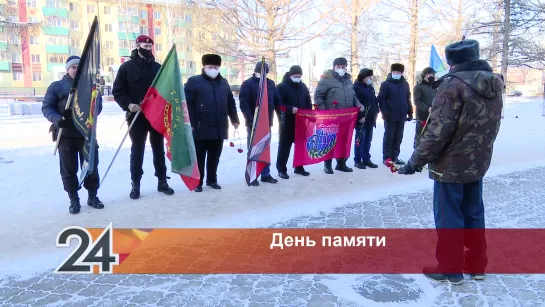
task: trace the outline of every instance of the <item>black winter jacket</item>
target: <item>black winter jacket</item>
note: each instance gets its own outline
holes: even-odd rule
[[[411,93],[409,85],[403,76],[398,80],[393,79],[389,73],[387,79],[387,80],[382,83],[377,98],[383,118],[388,121],[406,121],[408,115],[413,113],[413,110],[411,102]]]
[[[422,121],[427,119],[429,114],[428,109],[431,108],[433,100],[436,94],[437,90],[433,85],[423,79],[422,82],[414,87],[413,94],[413,100],[417,110],[417,119]]]
[[[137,104],[141,103],[159,70],[161,65],[154,60],[153,55],[148,62],[139,56],[137,50],[135,49],[131,52],[130,60],[122,64],[119,69],[112,88],[112,95],[119,106],[125,111],[129,112],[128,106],[130,103]],[[135,116],[133,112],[130,117]]]
[[[42,107],[42,114],[58,129],[58,122],[63,118],[62,113],[64,112],[69,94],[73,84],[73,80],[67,73],[62,79],[54,82],[49,86],[43,100]],[[67,127],[63,129],[62,137],[75,138],[83,138],[83,136],[77,129],[71,121]],[[98,110],[98,114],[100,114],[102,110],[102,103],[100,100],[97,106]]]
[[[361,128],[359,121],[361,119],[365,116],[366,118],[364,125],[366,127],[376,127],[376,120],[378,115],[379,109],[375,92],[374,87],[365,83],[358,81],[354,81],[354,88],[357,98],[360,102],[366,109],[367,113],[363,112],[359,113],[357,126]]]
[[[213,80],[204,73],[200,75],[190,77],[184,87],[189,114],[195,140],[204,140],[227,139],[229,127],[228,116],[232,124],[240,123],[237,112],[236,105],[230,86],[226,80],[220,74]]]
[[[242,83],[239,96],[240,108],[245,118],[246,127],[252,127],[253,125],[254,116],[259,92],[259,84],[260,78],[256,78],[255,75]],[[270,126],[273,126],[273,115],[276,109],[277,113],[282,103],[281,99],[277,91],[274,81],[267,78],[268,101]]]
[[[307,87],[303,82],[297,83],[293,82],[287,72],[283,78],[282,82],[278,84],[277,89],[282,103],[286,108],[286,112],[284,120],[284,125],[290,129],[294,131],[295,127],[295,116],[292,112],[294,106],[299,109],[312,109],[312,103],[309,91]]]

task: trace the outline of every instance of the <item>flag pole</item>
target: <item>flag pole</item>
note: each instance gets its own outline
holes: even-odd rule
[[[110,163],[100,183],[101,186],[103,183],[114,161],[120,150],[130,131],[137,118],[141,112],[142,111],[138,111],[135,115],[129,126],[127,131],[123,138]]]

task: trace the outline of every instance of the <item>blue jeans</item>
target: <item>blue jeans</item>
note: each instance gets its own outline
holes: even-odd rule
[[[365,163],[370,162],[371,155],[370,154],[370,150],[373,134],[373,127],[355,128],[356,135],[354,149],[354,159],[355,163],[361,162]],[[359,146],[358,144],[359,141]]]
[[[457,183],[444,183],[435,181],[433,202],[434,216],[438,237],[436,249],[436,256],[439,264],[439,268],[451,272],[460,272],[448,274],[452,276],[462,276],[462,270],[465,266],[474,272],[483,273],[488,262],[486,252],[485,226],[483,197],[482,196],[483,184],[482,179],[474,182],[465,184]],[[460,229],[453,233],[452,229]],[[464,255],[464,247],[468,248]],[[470,229],[470,233],[464,231]]]
[[[267,165],[262,171],[261,175],[262,177],[266,177],[270,176],[270,165]],[[248,151],[250,146],[251,132],[252,132],[250,128],[247,128],[247,145]]]

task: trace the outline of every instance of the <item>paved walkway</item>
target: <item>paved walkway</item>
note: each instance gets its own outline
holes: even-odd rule
[[[17,280],[10,277],[0,277],[0,301],[3,306],[215,306],[291,306],[295,307],[304,306],[407,306],[545,306],[545,275],[487,275],[486,280],[481,282],[469,281],[460,286],[455,286],[433,283],[420,275],[177,275],[145,275],[98,275],[74,276],[45,273],[27,280]],[[431,205],[432,191],[422,191],[408,195],[393,196],[378,201],[349,204],[328,213],[323,212],[316,216],[302,216],[283,223],[273,224],[273,228],[348,228],[371,227],[396,228],[432,228],[433,224]],[[528,227],[532,228],[545,227],[545,168],[537,168],[532,170],[517,172],[488,179],[485,184],[485,201],[487,227]]]

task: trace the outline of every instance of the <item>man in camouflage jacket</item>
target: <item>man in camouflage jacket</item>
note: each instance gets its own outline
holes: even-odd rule
[[[451,67],[449,74],[439,80],[440,84],[432,104],[430,120],[418,145],[407,164],[398,171],[401,174],[413,174],[421,171],[423,166],[429,164],[430,178],[434,180],[434,213],[436,228],[438,229],[437,258],[439,265],[434,269],[424,268],[424,274],[429,278],[440,281],[449,281],[455,284],[463,282],[463,270],[470,273],[474,279],[484,279],[484,268],[487,264],[483,196],[483,178],[488,170],[491,162],[494,143],[500,128],[502,108],[502,81],[495,75],[487,62],[479,59],[479,43],[474,40],[463,40],[445,47],[447,62]],[[459,231],[444,231],[448,228]],[[464,256],[464,246],[468,248]]]

